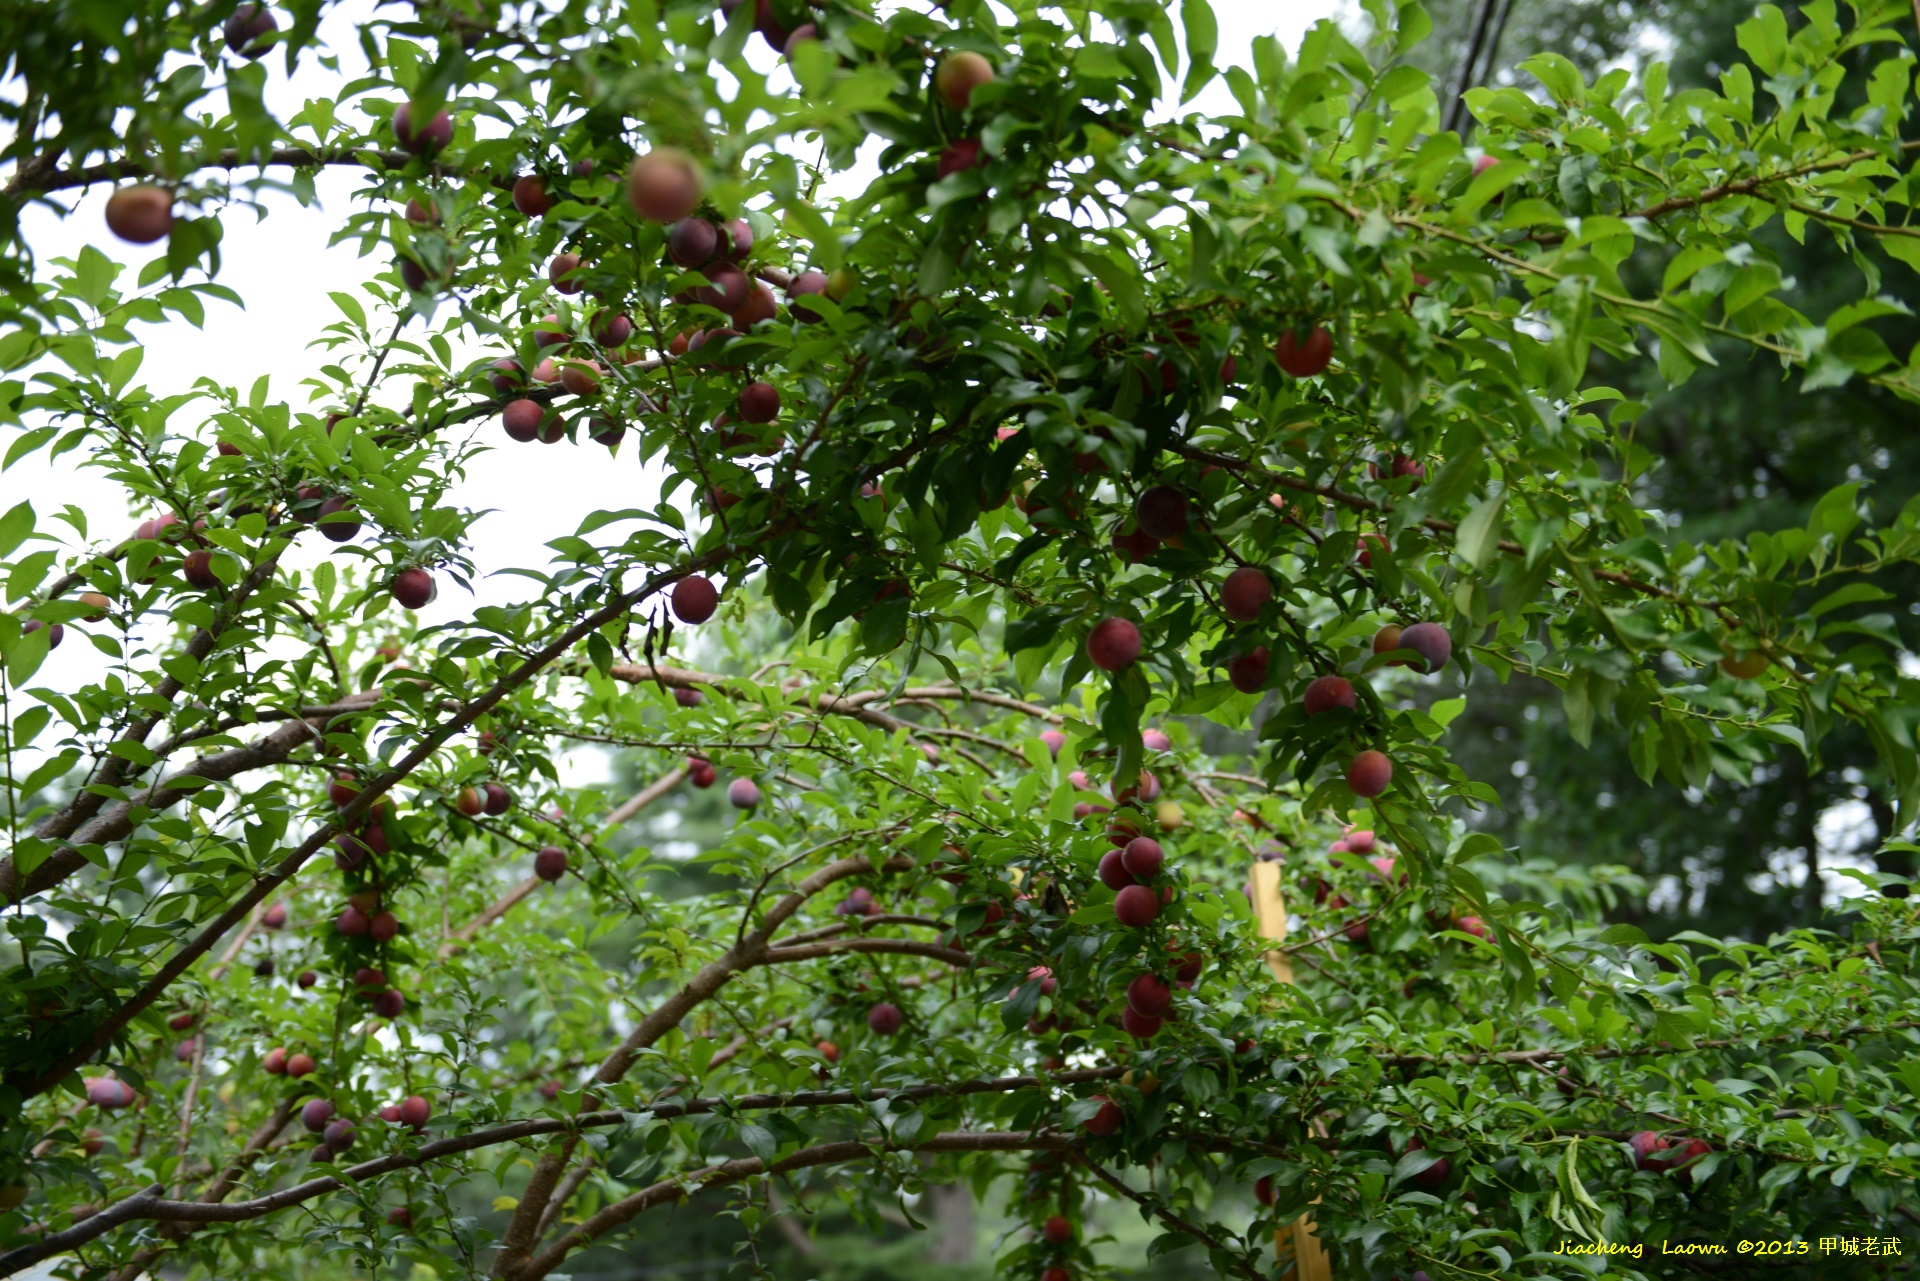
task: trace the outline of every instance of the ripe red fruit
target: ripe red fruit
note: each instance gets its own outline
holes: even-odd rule
[[[1270,1176],[1263,1176],[1256,1180],[1254,1191],[1257,1202],[1263,1206],[1272,1206],[1274,1202],[1274,1193]]]
[[[1180,537],[1187,531],[1189,520],[1189,504],[1185,495],[1171,486],[1157,485],[1144,490],[1136,500],[1135,515],[1139,530],[1154,538],[1164,541]]]
[[[750,280],[747,299],[732,314],[735,324],[742,329],[746,330],[763,321],[773,320],[777,314],[777,305],[771,289],[762,283]]]
[[[1121,924],[1133,928],[1143,928],[1157,918],[1160,908],[1160,896],[1147,887],[1135,884],[1118,891],[1114,903],[1116,917]]]
[[[265,912],[260,919],[261,928],[276,931],[284,928],[288,920],[288,910],[284,904],[276,904]]]
[[[417,129],[413,126],[411,101],[398,105],[392,116],[392,123],[395,134],[403,148],[417,155],[425,155],[437,152],[451,143],[454,130],[450,113],[443,108],[427,123]]]
[[[1431,1165],[1412,1177],[1415,1182],[1424,1188],[1437,1188],[1445,1183],[1450,1173],[1450,1162],[1444,1157],[1438,1159]],[[1426,1144],[1416,1135],[1408,1141],[1407,1152],[1424,1150]]]
[[[1126,989],[1126,1000],[1129,1007],[1145,1017],[1160,1018],[1170,1006],[1172,998],[1172,990],[1166,982],[1153,973],[1143,973],[1134,979]]]
[[[835,1043],[825,1040],[816,1043],[816,1049],[828,1063],[835,1063],[839,1061],[841,1052]]]
[[[173,513],[168,512],[142,522],[136,528],[133,537],[139,540],[159,540],[167,536],[167,531],[179,524],[179,517]]]
[[[713,785],[717,780],[717,773],[711,765],[701,764],[690,768],[689,773],[690,780],[696,788],[704,789]]]
[[[323,1099],[312,1099],[304,1104],[300,1113],[301,1122],[308,1131],[314,1133],[321,1133],[334,1118],[335,1110],[332,1103]]]
[[[1051,996],[1057,991],[1058,981],[1049,967],[1042,965],[1037,965],[1030,968],[1028,974],[1028,981],[1040,981],[1042,995]]]
[[[345,937],[358,937],[366,935],[371,927],[371,919],[365,912],[350,904],[336,918],[336,931]]]
[[[1057,1215],[1046,1220],[1042,1227],[1042,1236],[1050,1245],[1063,1246],[1070,1243],[1073,1238],[1073,1230],[1071,1222],[1065,1217]]]
[[[1401,639],[1404,628],[1395,624],[1389,624],[1382,627],[1376,634],[1371,643],[1372,652],[1377,655],[1385,654],[1401,648]],[[1404,660],[1390,660],[1388,666],[1405,666]]]
[[[105,212],[105,219],[109,229],[120,238],[133,244],[150,244],[170,235],[172,219],[171,210],[172,197],[166,190],[150,185],[138,184],[119,188],[109,197]]]
[[[362,522],[352,516],[353,506],[352,500],[342,495],[327,498],[321,505],[318,512],[318,529],[324,537],[335,542],[347,542],[355,538],[361,530]]]
[[[519,176],[513,184],[511,194],[513,206],[522,214],[530,218],[544,216],[557,202],[549,193],[544,178],[533,174]]]
[[[1230,660],[1227,669],[1230,683],[1240,692],[1255,693],[1265,688],[1268,678],[1270,657],[1268,647],[1256,646]]]
[[[737,399],[737,405],[740,416],[745,422],[759,424],[772,422],[778,416],[781,406],[780,392],[770,384],[756,381],[743,388]]]
[[[512,439],[524,443],[533,441],[538,434],[545,412],[543,406],[537,401],[523,398],[507,402],[502,411],[502,421],[508,434]]]
[[[978,166],[983,161],[983,144],[978,138],[963,138],[950,143],[943,148],[936,166],[937,178],[942,179]]]
[[[296,980],[299,987],[303,989],[310,989],[317,984],[318,976],[314,970],[305,970],[300,973]]]
[[[1333,349],[1332,335],[1324,327],[1316,326],[1302,340],[1297,329],[1289,329],[1281,335],[1274,348],[1275,359],[1284,372],[1297,377],[1310,377],[1322,373],[1329,365]]]
[[[343,1118],[334,1120],[325,1126],[323,1136],[324,1143],[332,1152],[340,1152],[351,1146],[356,1135],[357,1127],[352,1122]]]
[[[1437,624],[1422,622],[1405,628],[1400,635],[1398,648],[1413,650],[1421,655],[1426,664],[1420,670],[1431,672],[1441,670],[1450,659],[1452,646],[1450,634]]]
[[[421,609],[435,598],[437,591],[433,575],[424,568],[414,567],[400,571],[389,586],[392,596],[402,606],[411,610]]]
[[[1394,478],[1412,477],[1414,481],[1410,488],[1417,490],[1427,474],[1424,465],[1414,458],[1404,454],[1395,454],[1388,467],[1383,467],[1378,463],[1369,463],[1369,471],[1373,478],[1380,479],[1389,474]]]
[[[713,223],[707,219],[685,218],[676,222],[669,228],[667,240],[667,253],[670,260],[683,268],[694,269],[702,268],[715,257],[719,246],[719,232]]]
[[[1357,754],[1349,764],[1346,774],[1348,785],[1355,795],[1364,798],[1374,798],[1385,792],[1391,783],[1393,770],[1390,758],[1380,751],[1370,749]]]
[[[566,361],[560,368],[560,381],[566,391],[578,396],[594,395],[599,389],[604,369],[597,361]],[[546,443],[555,443],[551,439]]]
[[[1049,729],[1041,732],[1038,737],[1043,744],[1048,748],[1050,755],[1056,759],[1065,742],[1064,735],[1058,731]]]
[[[289,1061],[287,1051],[283,1048],[276,1047],[268,1052],[263,1058],[261,1064],[262,1070],[271,1075],[287,1075]]]
[[[179,1031],[191,1028],[195,1023],[197,1016],[191,1012],[181,1012],[169,1018],[167,1026],[172,1030]]]
[[[790,310],[795,318],[807,323],[816,323],[822,318],[821,314],[796,301],[801,297],[828,294],[828,276],[814,269],[798,274],[787,287],[787,296]]]
[[[299,1052],[288,1056],[285,1061],[285,1074],[291,1078],[298,1079],[311,1074],[317,1070],[317,1062],[310,1054]]]
[[[698,205],[703,186],[702,174],[691,157],[676,148],[662,147],[637,157],[630,168],[627,179],[627,194],[630,205],[643,219],[665,224],[687,218]]]
[[[391,1225],[406,1229],[410,1229],[413,1225],[413,1221],[410,1208],[403,1206],[391,1208],[387,1214],[387,1222]]]
[[[1360,536],[1357,560],[1361,568],[1371,568],[1372,555],[1375,550],[1389,551],[1391,546],[1387,538],[1377,533],[1365,533]]]
[[[1141,836],[1133,839],[1122,849],[1122,863],[1126,871],[1141,881],[1149,880],[1158,874],[1164,862],[1164,850],[1158,842],[1149,837]]]
[[[633,334],[632,320],[624,314],[611,311],[602,311],[596,315],[590,326],[590,333],[595,343],[605,348],[616,348],[624,344]]]
[[[671,592],[671,604],[674,615],[684,624],[701,624],[713,616],[719,602],[719,592],[707,578],[695,575],[676,582]]]
[[[468,817],[477,817],[483,813],[485,806],[485,795],[480,789],[473,787],[464,787],[455,794],[454,803],[459,812]]]
[[[1205,955],[1196,949],[1181,955],[1175,974],[1176,985],[1189,989],[1197,980],[1204,967]],[[1170,941],[1167,950],[1172,951],[1178,945]]]
[[[376,942],[383,943],[391,942],[399,934],[400,924],[396,915],[390,911],[383,910],[373,915],[370,921],[368,933]]]
[[[1712,1145],[1703,1139],[1693,1138],[1688,1140],[1672,1149],[1673,1154],[1668,1161],[1669,1168],[1677,1170],[1681,1181],[1690,1186],[1693,1180],[1694,1171],[1690,1168],[1702,1158],[1713,1151]]]
[[[1467,915],[1458,918],[1454,923],[1455,928],[1481,939],[1488,938],[1488,930],[1483,920],[1477,916]]]
[[[942,60],[935,72],[934,83],[936,91],[947,104],[956,110],[967,109],[976,88],[994,80],[993,68],[986,58],[976,52],[962,51],[948,55]]]
[[[564,850],[552,846],[541,847],[534,857],[534,873],[539,879],[549,882],[556,882],[568,871],[568,858]]]
[[[491,816],[498,816],[504,814],[511,808],[513,801],[512,793],[501,784],[490,782],[484,788],[485,798],[484,813]]]
[[[1651,1172],[1662,1172],[1668,1169],[1673,1157],[1667,1154],[1670,1146],[1667,1139],[1651,1131],[1641,1131],[1633,1134],[1628,1141],[1634,1162],[1638,1169]]]
[[[1040,1281],[1070,1281],[1070,1274],[1066,1268],[1056,1266],[1044,1269],[1040,1275]]]
[[[1220,597],[1223,610],[1231,619],[1241,622],[1250,622],[1257,618],[1272,596],[1272,584],[1265,572],[1255,567],[1243,566],[1230,573],[1221,588]]]
[[[1137,885],[1137,880],[1125,869],[1123,852],[1117,848],[1103,854],[1098,865],[1098,877],[1108,888],[1118,891],[1130,886]]]
[[[729,803],[740,810],[752,810],[760,804],[762,797],[759,789],[751,778],[735,778],[729,785],[727,795]]]
[[[386,977],[383,971],[370,967],[359,967],[352,978],[355,994],[363,999],[369,999],[386,986]]]
[[[424,1128],[432,1113],[431,1103],[423,1096],[411,1095],[399,1105],[399,1121],[418,1131]]]
[[[1138,627],[1129,620],[1117,617],[1100,620],[1090,631],[1086,644],[1086,651],[1093,665],[1105,671],[1114,672],[1126,667],[1135,661],[1141,653],[1142,641]]]
[[[236,8],[224,23],[223,36],[228,50],[249,61],[257,60],[268,52],[274,43],[271,37],[278,27],[271,11],[263,4],[248,0]]]
[[[391,1020],[399,1017],[405,1008],[405,999],[402,993],[395,989],[390,988],[377,995],[372,1002],[372,1012],[377,1016]]]
[[[1163,1019],[1142,1014],[1130,1005],[1121,1012],[1120,1023],[1123,1030],[1135,1038],[1143,1041],[1152,1039],[1163,1026]]]
[[[719,230],[724,234],[725,247],[722,255],[731,262],[742,262],[749,256],[754,243],[754,237],[750,223],[745,218],[736,218],[722,225]]]
[[[557,291],[564,295],[579,294],[585,283],[578,277],[583,263],[579,254],[567,253],[556,256],[550,263],[548,269],[549,280]]]
[[[212,552],[203,549],[190,552],[185,556],[182,566],[182,576],[189,586],[203,591],[216,589],[221,583],[212,568]]]
[[[903,1015],[899,1008],[891,1003],[883,1002],[875,1005],[868,1012],[867,1021],[871,1030],[878,1035],[891,1036],[899,1032],[903,1024]]]
[[[1110,1136],[1119,1129],[1124,1118],[1121,1109],[1105,1095],[1095,1095],[1090,1097],[1102,1105],[1095,1114],[1081,1123],[1082,1129],[1089,1134],[1098,1137]]]
[[[1317,678],[1308,685],[1303,696],[1303,708],[1308,716],[1312,717],[1337,708],[1356,709],[1358,704],[1357,692],[1349,681],[1339,676],[1328,675]]]
[[[741,309],[749,302],[752,291],[751,281],[739,268],[729,263],[721,262],[707,264],[702,270],[709,283],[691,290],[691,301],[726,312],[730,316]]]

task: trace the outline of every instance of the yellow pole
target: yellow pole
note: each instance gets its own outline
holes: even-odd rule
[[[1313,1221],[1304,1214],[1292,1224],[1276,1231],[1276,1255],[1283,1281],[1332,1281],[1331,1258],[1315,1234]],[[1285,939],[1288,933],[1287,912],[1280,886],[1281,865],[1276,862],[1257,862],[1252,869],[1251,882],[1253,905],[1260,937],[1278,942]],[[1269,951],[1264,958],[1278,982],[1290,984],[1294,981],[1290,958],[1281,951]]]

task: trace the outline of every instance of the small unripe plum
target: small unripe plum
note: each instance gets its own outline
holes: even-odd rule
[[[450,113],[445,109],[440,110],[430,121],[416,129],[412,123],[412,102],[404,102],[397,107],[392,116],[392,125],[396,136],[403,148],[417,155],[431,155],[451,144],[454,128]]]
[[[1046,1220],[1042,1227],[1042,1235],[1047,1243],[1057,1246],[1068,1245],[1073,1239],[1073,1229],[1069,1220],[1063,1216],[1055,1215]]]
[[[1126,998],[1128,1006],[1143,1015],[1157,1018],[1162,1016],[1171,1005],[1172,990],[1166,982],[1153,973],[1143,973],[1134,979],[1126,989]]]
[[[1149,837],[1142,836],[1133,839],[1122,849],[1122,863],[1129,874],[1143,882],[1159,874],[1165,859],[1164,850],[1158,842]]]
[[[1403,647],[1401,643],[1404,629],[1396,624],[1389,624],[1382,627],[1376,634],[1371,643],[1372,652],[1377,655],[1389,653]],[[1389,666],[1405,666],[1404,660],[1390,660]]]
[[[1135,503],[1135,517],[1140,530],[1153,538],[1164,541],[1177,538],[1186,533],[1189,522],[1189,503],[1185,495],[1171,486],[1155,485],[1143,491]]]
[[[1443,668],[1450,659],[1452,647],[1451,635],[1437,624],[1423,622],[1404,628],[1399,639],[1399,648],[1412,650],[1420,654],[1425,661],[1422,671],[1435,672]]]
[[[537,401],[523,398],[508,402],[502,412],[502,420],[509,437],[522,443],[531,442],[538,436],[545,411],[543,406]]]
[[[353,504],[351,499],[343,496],[335,496],[324,500],[319,509],[317,527],[323,536],[334,542],[347,542],[357,537],[362,528],[362,522],[352,516]]]
[[[1098,1111],[1081,1123],[1081,1128],[1087,1133],[1096,1137],[1110,1136],[1119,1129],[1124,1118],[1122,1110],[1105,1095],[1093,1095],[1092,1099],[1098,1101],[1101,1105]]]
[[[544,216],[557,202],[549,193],[545,179],[534,173],[517,177],[512,187],[512,204],[522,214],[530,218]]]
[[[534,861],[534,873],[539,879],[549,882],[556,882],[568,871],[568,859],[565,851],[553,846],[544,846],[536,853]]]
[[[317,1070],[317,1063],[312,1055],[302,1052],[297,1052],[285,1058],[285,1074],[291,1078],[298,1079],[310,1075]]]
[[[877,1035],[890,1036],[897,1034],[903,1026],[903,1014],[897,1006],[889,1002],[883,1002],[874,1005],[869,1011],[867,1017],[868,1026]]]
[[[1369,749],[1356,755],[1349,764],[1346,774],[1348,785],[1355,795],[1364,798],[1372,798],[1383,794],[1391,784],[1393,770],[1390,758],[1378,750]]]
[[[978,166],[983,161],[983,143],[977,138],[963,138],[951,142],[943,148],[936,166],[937,178],[942,179]]]
[[[108,199],[105,215],[108,228],[121,239],[133,244],[151,244],[170,235],[172,221],[170,193],[160,188],[142,183],[116,189]]]
[[[1160,896],[1146,886],[1135,884],[1126,887],[1117,892],[1114,905],[1116,917],[1121,924],[1133,928],[1143,928],[1157,918],[1160,908]]]
[[[491,816],[498,816],[504,814],[511,808],[513,801],[512,793],[500,783],[488,782],[484,789],[485,794],[484,813]]]
[[[460,813],[468,817],[478,817],[483,813],[485,805],[485,795],[478,787],[462,787],[455,795],[454,800],[455,806]]]
[[[572,252],[556,256],[550,263],[548,269],[549,280],[557,291],[564,295],[576,295],[584,288],[584,282],[578,277],[582,267],[581,256]]]
[[[756,381],[743,388],[737,399],[737,405],[741,418],[748,423],[763,424],[771,422],[778,416],[781,406],[780,392],[769,383]]]
[[[751,778],[735,778],[729,785],[727,793],[728,800],[735,808],[743,810],[752,810],[760,804],[762,798],[760,790]]]
[[[1142,641],[1138,627],[1131,621],[1123,618],[1114,617],[1101,620],[1091,629],[1086,644],[1086,651],[1092,664],[1104,671],[1113,672],[1127,667],[1139,657],[1142,649]]]
[[[392,596],[402,606],[411,610],[421,609],[435,598],[436,588],[432,574],[424,568],[414,567],[400,571],[389,586]]]
[[[1041,732],[1038,737],[1043,744],[1048,748],[1051,756],[1057,759],[1059,753],[1065,744],[1065,737],[1061,732],[1049,729]]]
[[[105,620],[111,605],[110,599],[101,592],[82,592],[77,598],[80,603],[93,607],[95,612],[84,616],[82,622],[97,623]]]
[[[1246,693],[1256,693],[1265,688],[1268,679],[1270,658],[1268,647],[1256,646],[1230,660],[1227,667],[1229,681],[1236,689]]]
[[[968,107],[975,89],[994,80],[994,70],[986,58],[972,51],[961,51],[949,55],[941,61],[935,73],[934,82],[936,91],[949,106],[956,110],[964,110]]]
[[[303,1126],[311,1133],[321,1133],[334,1118],[335,1109],[332,1103],[323,1099],[311,1099],[303,1105],[300,1115]]]
[[[1718,664],[1725,673],[1738,679],[1749,680],[1756,679],[1765,672],[1772,662],[1766,653],[1758,651],[1744,654],[1723,645],[1723,655]]]
[[[1142,732],[1142,743],[1145,750],[1160,752],[1171,751],[1173,744],[1169,736],[1162,730],[1155,728],[1151,728]]]
[[[1285,373],[1302,378],[1315,376],[1323,372],[1330,364],[1333,348],[1332,335],[1324,327],[1315,326],[1302,338],[1297,329],[1290,329],[1282,333],[1274,348],[1275,359]]]
[[[249,61],[257,60],[270,50],[274,42],[272,38],[277,29],[277,24],[271,11],[263,4],[248,0],[238,6],[226,21],[223,30],[224,43],[231,52]]]
[[[389,988],[376,996],[372,1003],[372,1012],[377,1016],[391,1020],[399,1017],[404,1010],[406,1002],[403,994],[396,989]]]
[[[342,1118],[329,1122],[324,1128],[323,1139],[326,1146],[334,1152],[340,1152],[351,1146],[356,1136],[357,1128],[350,1120]]]
[[[703,187],[702,175],[692,157],[676,148],[662,147],[637,157],[630,168],[627,177],[627,194],[630,206],[641,218],[664,224],[673,223],[688,217],[698,205]]]
[[[1109,888],[1117,891],[1138,884],[1131,873],[1126,870],[1123,851],[1115,849],[1104,853],[1099,861],[1097,874],[1102,883]]]
[[[1265,572],[1253,566],[1243,566],[1230,573],[1221,588],[1220,597],[1223,610],[1231,619],[1241,622],[1254,621],[1272,597],[1272,584]]]
[[[697,625],[712,617],[719,603],[719,593],[709,579],[696,575],[682,579],[675,584],[671,592],[671,604],[674,616],[684,623]]]
[[[1343,677],[1332,675],[1318,677],[1308,685],[1303,695],[1303,708],[1310,718],[1338,708],[1355,710],[1359,704],[1357,694],[1351,683]]]
[[[269,930],[277,931],[284,928],[288,921],[288,908],[283,904],[277,904],[265,911],[260,919],[261,927]]]
[[[1155,815],[1160,826],[1167,831],[1178,830],[1184,823],[1184,810],[1177,802],[1163,801],[1156,808]]]
[[[349,905],[336,918],[336,929],[339,934],[348,937],[358,937],[366,935],[371,927],[371,918],[357,906]]]

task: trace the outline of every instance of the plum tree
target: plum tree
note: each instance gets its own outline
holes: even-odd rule
[[[1486,816],[1604,780],[1481,775],[1473,734],[1547,696],[1552,712],[1517,733],[1616,740],[1631,770],[1724,815],[1752,779],[1842,773],[1903,867],[1920,803],[1910,598],[1920,510],[1888,499],[1874,449],[1827,495],[1787,460],[1754,512],[1672,526],[1662,406],[1681,383],[1753,373],[1816,417],[1845,383],[1895,415],[1920,396],[1911,316],[1912,10],[1890,0],[1758,10],[1716,85],[1621,69],[1591,82],[1561,56],[1436,83],[1417,6],[1379,5],[1224,71],[1206,0],[1110,4],[999,23],[978,3],[836,11],[783,0],[678,1],[636,26],[581,5],[262,6],[231,1],[99,21],[99,5],[36,5],[15,69],[0,250],[8,477],[29,489],[0,508],[10,593],[0,646],[9,838],[0,860],[0,1276],[462,1273],[518,1281],[589,1272],[679,1210],[747,1258],[786,1247],[768,1218],[845,1202],[863,1219],[923,1185],[983,1188],[1014,1210],[999,1264],[1008,1276],[1097,1276],[1112,1206],[1135,1199],[1208,1275],[1268,1275],[1267,1234],[1308,1217],[1342,1275],[1549,1273],[1548,1220],[1640,1238],[1906,1233],[1916,924],[1909,899],[1806,900],[1791,936],[1658,939],[1636,869],[1593,866],[1552,829],[1504,849]],[[250,369],[225,339],[140,347],[227,310],[263,252],[230,218],[307,219],[328,315],[243,314],[298,338],[272,368]],[[513,501],[478,502],[474,460],[494,450],[548,529],[519,546]],[[1790,271],[1801,241],[1840,246],[1857,274]],[[742,53],[749,29],[789,61]]]

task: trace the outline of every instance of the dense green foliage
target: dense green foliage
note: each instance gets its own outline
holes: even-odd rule
[[[546,1277],[681,1200],[739,1219],[749,1261],[773,1214],[836,1200],[864,1218],[956,1179],[1024,1222],[998,1260],[1010,1276],[1090,1273],[1085,1197],[1120,1198],[1218,1272],[1270,1272],[1271,1232],[1311,1206],[1339,1276],[1575,1275],[1561,1242],[1895,1241],[1915,1214],[1916,914],[1891,873],[1844,930],[1654,939],[1606,917],[1647,889],[1633,870],[1557,861],[1537,828],[1507,845],[1476,722],[1551,686],[1562,734],[1621,767],[1561,770],[1557,796],[1708,795],[1871,768],[1889,857],[1912,851],[1920,700],[1893,610],[1920,554],[1920,499],[1887,503],[1826,444],[1817,486],[1752,522],[1669,524],[1663,488],[1713,474],[1661,418],[1688,387],[1760,387],[1814,419],[1841,393],[1907,416],[1920,394],[1910,323],[1913,57],[1899,4],[1757,11],[1716,91],[1532,56],[1529,84],[1474,90],[1472,147],[1442,128],[1419,5],[1373,5],[1360,44],[1330,25],[1219,71],[1205,2],[822,9],[772,73],[747,3],[511,10],[460,0],[367,20],[358,45],[375,70],[282,120],[266,110],[261,57],[316,61],[319,8],[120,2],[0,14],[17,100],[8,211],[118,177],[114,229],[167,252],[129,277],[106,230],[71,260],[9,238],[0,399],[18,430],[8,461],[40,450],[106,470],[148,522],[124,539],[46,501],[0,516],[13,612],[0,617],[10,841],[0,878],[16,960],[0,986],[1,1274],[56,1256],[73,1276],[310,1272]],[[340,294],[314,401],[208,378],[183,397],[144,390],[138,328],[219,307],[223,201],[272,186],[306,197],[319,164],[365,173],[342,239],[393,248],[395,272],[367,295]],[[462,467],[485,447],[642,459],[666,480],[657,506],[585,514],[517,603],[422,627],[406,611],[472,577]],[[1300,986],[1275,984],[1243,885],[1257,859],[1279,862]],[[563,786],[558,755],[587,742],[647,763],[638,793]],[[1152,106],[1220,78],[1239,112],[1156,121]],[[35,683],[55,639],[101,655],[87,684]],[[678,814],[698,854],[632,839],[641,812]],[[1878,1256],[1787,1257],[1784,1275],[1874,1273]],[[1137,833],[1165,844],[1165,868],[1129,844],[1143,888],[1099,863]],[[1856,276],[1783,266],[1806,241],[1839,246]],[[758,19],[769,45],[808,15],[774,3]]]

